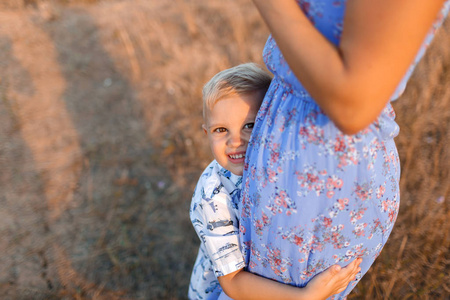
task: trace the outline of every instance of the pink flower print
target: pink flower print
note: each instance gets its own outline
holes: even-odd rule
[[[304,189],[302,191],[298,191],[297,195],[306,195],[310,192],[316,192],[317,195],[320,196],[320,194],[325,193],[325,180],[321,178],[322,174],[326,174],[326,171],[321,170],[317,170],[314,166],[307,166],[302,172],[298,171],[294,173],[297,177],[299,186]]]
[[[243,242],[242,245],[242,250],[246,251],[252,248],[251,247],[252,242],[250,241],[245,241],[247,242]]]
[[[338,136],[336,139],[336,141],[334,147],[334,151],[337,152],[344,152],[346,147],[345,142],[343,138]]]
[[[275,200],[275,204],[276,204],[283,207],[287,208],[287,204],[286,199],[287,195],[285,191],[281,191],[276,197]]]
[[[341,233],[344,227],[343,223],[338,225],[339,226],[334,226],[329,230],[324,233],[324,243],[330,242],[331,241],[335,249],[340,249],[347,246],[345,245],[349,242],[347,238],[343,235]]]
[[[331,199],[334,195],[336,193],[333,191],[327,191],[326,196],[327,194],[327,197]]]
[[[391,201],[389,200],[386,200],[382,201],[382,207],[384,212],[388,211],[391,204]]]
[[[361,223],[356,225],[354,230],[353,231],[354,234],[358,237],[364,236],[365,235],[365,231],[363,230],[367,227],[367,223]]]
[[[270,162],[272,163],[276,163],[280,157],[280,151],[279,153],[280,144],[273,144],[270,153]]]
[[[332,207],[329,208],[329,215],[332,219],[333,218],[337,216],[339,211],[342,211],[339,208],[339,203],[334,203]]]
[[[397,214],[396,210],[391,210],[389,213],[389,219],[391,223],[395,221]]]
[[[284,209],[286,211],[286,215],[289,216],[293,213],[296,213],[296,205],[288,195],[286,191],[281,191],[275,195],[274,202],[266,206],[267,210],[268,208],[272,213],[274,215],[278,213],[282,213]]]
[[[342,154],[339,158],[339,162],[338,167],[341,168],[342,168],[348,165],[347,159],[345,153],[343,156]]]
[[[310,246],[312,251],[319,251],[319,252],[323,251],[324,245],[330,239],[321,240],[315,235],[313,235],[312,238],[311,246]]]
[[[326,187],[328,190],[332,190],[334,187],[334,182],[332,178],[330,177],[329,176],[326,183]]]
[[[283,282],[288,283],[292,281],[289,277],[283,274],[287,271],[287,267],[292,265],[292,264],[289,259],[290,258],[282,258],[280,249],[274,248],[270,248],[270,246],[266,246],[266,247],[268,251],[266,261],[267,262],[269,263],[270,267],[275,274],[281,278]]]
[[[362,150],[363,156],[364,158],[368,158],[369,149],[367,145],[363,146]]]
[[[339,178],[338,177],[335,181],[334,179],[334,184],[335,188],[336,188],[340,189],[343,185],[343,180]]]
[[[357,220],[359,220],[363,217],[365,212],[367,209],[367,207],[363,207],[365,208],[358,208],[360,209],[356,211],[354,210],[353,209],[350,213],[350,219],[352,225],[356,224]]]
[[[379,200],[384,194],[385,192],[385,187],[382,185],[380,185],[376,190],[376,195]]]
[[[270,225],[270,219],[263,211],[261,219],[255,219],[254,222],[255,230],[257,235],[261,236],[263,234],[263,230],[266,226]]]
[[[241,224],[240,223],[239,231],[243,234],[247,233],[246,232],[246,227]]]
[[[282,213],[282,211],[281,207],[274,205],[275,204],[271,204],[265,207],[274,215],[276,215],[278,213]]]
[[[363,244],[359,244],[352,247],[352,248],[354,252],[354,256],[357,257],[362,257],[369,254],[368,249],[363,247]]]
[[[359,198],[363,201],[364,201],[370,198],[372,195],[373,190],[370,187],[369,189],[369,184],[365,183],[362,185],[356,185],[355,192],[358,198]]]
[[[264,167],[259,170],[259,176],[257,176],[257,180],[261,182],[260,183],[263,188],[267,186],[268,182],[272,183],[276,182],[278,178],[275,176],[277,175],[274,171],[267,167]]]
[[[279,131],[282,132],[286,129],[285,128],[290,126],[293,122],[293,120],[297,113],[297,111],[295,108],[289,111],[288,110],[288,114],[287,118],[284,118],[284,122],[279,126]],[[284,101],[286,99],[288,94],[284,94],[282,97],[282,101]],[[292,92],[288,93],[291,94],[292,94]],[[290,91],[292,91],[291,89]]]
[[[270,220],[268,216],[263,212],[262,211],[262,216],[263,224],[266,226],[270,224]]]
[[[319,177],[316,175],[309,173],[307,175],[307,182],[311,183],[312,184],[313,184],[319,181]]]
[[[370,233],[368,239],[371,239],[375,233],[379,235],[380,233],[384,234],[385,230],[382,225],[379,219],[376,219],[370,227]]]
[[[395,153],[391,151],[389,155],[389,158],[392,163],[394,163],[396,161],[396,157]]]
[[[320,171],[319,170],[319,175],[324,176],[328,175],[327,174],[327,170],[325,169]],[[333,176],[335,176],[334,174]]]
[[[295,235],[294,238],[294,244],[296,244],[298,246],[302,246],[303,242],[304,241],[302,237]]]
[[[298,172],[295,172],[296,176],[297,174],[297,179],[300,186],[301,187],[303,188],[306,187],[306,183],[305,176],[302,174]]]
[[[358,164],[358,154],[355,147],[350,147],[347,152],[348,152],[348,158],[352,164],[353,163],[354,165]]]
[[[276,182],[278,178],[277,177],[277,173],[274,171],[270,169],[267,169],[268,177],[268,181],[272,183]]]
[[[353,257],[354,256],[354,252],[351,250],[347,250],[345,254],[347,257]]]
[[[323,220],[323,225],[326,229],[327,228],[331,227],[332,221],[332,219],[330,218],[324,217]]]
[[[340,198],[342,199],[338,199],[334,206],[338,209],[342,211],[343,210],[344,210],[346,206],[348,206],[349,199],[347,198]]]
[[[306,127],[301,127],[299,133],[301,136],[306,136],[308,135],[308,131]]]
[[[251,206],[249,202],[248,198],[246,194],[245,195],[244,193],[242,202],[243,208],[241,213],[241,217],[246,218],[244,217],[249,217],[251,213],[250,212]]]
[[[308,268],[302,272],[300,278],[304,280],[307,278],[310,278],[319,272],[323,271],[326,267],[323,260],[321,259],[322,260],[314,261],[316,260],[310,261],[308,263]]]
[[[252,165],[250,169],[250,174],[251,174],[250,178],[253,180],[255,180],[256,176],[256,166],[254,165]]]
[[[285,231],[281,231],[282,228],[278,228],[280,229],[277,233],[277,235],[282,237],[283,240],[286,240],[295,245],[298,246],[298,251],[301,253],[308,253],[310,249],[309,248],[308,242],[305,241],[304,236],[304,230],[299,227],[295,227],[289,229]]]
[[[354,258],[358,257],[362,257],[369,254],[367,248],[363,248],[362,245],[364,244],[360,244],[352,247],[343,254],[337,255],[333,255],[333,260],[334,258],[335,263],[340,262],[347,262]],[[349,244],[345,246],[348,248]]]
[[[255,260],[261,261],[261,255],[260,251],[258,251],[254,243],[255,242],[250,241],[248,242],[244,242],[245,246],[249,248],[246,249],[250,249],[253,257],[257,259]]]
[[[255,230],[257,235],[262,236],[263,232],[262,233],[263,229],[263,223],[259,220],[255,220],[254,222]]]

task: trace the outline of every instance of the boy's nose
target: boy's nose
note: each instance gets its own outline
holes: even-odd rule
[[[240,134],[235,134],[231,136],[230,137],[228,141],[229,146],[237,147],[242,145],[245,142]]]

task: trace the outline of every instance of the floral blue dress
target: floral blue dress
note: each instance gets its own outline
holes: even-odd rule
[[[387,105],[377,120],[366,129],[354,135],[345,135],[339,131],[314,101],[289,68],[274,40],[270,36],[264,49],[263,58],[268,68],[274,75],[274,79],[267,93],[257,117],[248,149],[243,177],[242,200],[239,207],[241,245],[248,271],[282,282],[297,286],[305,286],[312,277],[335,263],[345,265],[358,256],[363,258],[361,275],[334,299],[344,299],[380,253],[392,230],[399,208],[399,188],[400,170],[398,154],[393,138],[398,134],[399,130],[391,103]],[[318,30],[333,43],[338,44],[341,33],[346,0],[301,0],[297,3]],[[450,0],[445,5],[416,59],[392,98],[396,99],[402,92],[410,75],[449,9]]]

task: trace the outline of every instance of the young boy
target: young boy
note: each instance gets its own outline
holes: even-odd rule
[[[244,271],[245,263],[240,249],[238,208],[246,150],[258,110],[271,81],[271,76],[257,65],[252,63],[247,63],[219,72],[203,87],[203,129],[207,136],[214,159],[200,177],[193,196],[190,211],[191,221],[201,241],[200,249],[193,270],[188,295],[190,299],[213,299],[233,297],[256,299],[323,299],[344,290],[359,270],[359,258],[343,269],[336,265],[317,276],[303,289],[279,283]]]

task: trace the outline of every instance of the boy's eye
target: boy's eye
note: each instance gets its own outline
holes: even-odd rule
[[[226,130],[228,129],[221,127],[219,128],[214,129],[214,132],[220,133],[228,131]]]
[[[254,123],[248,123],[244,125],[244,128],[247,129],[253,129],[254,125]]]

